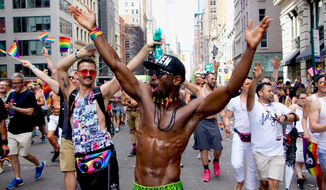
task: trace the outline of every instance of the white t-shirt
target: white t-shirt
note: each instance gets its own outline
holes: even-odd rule
[[[286,106],[278,102],[272,102],[271,104],[265,105],[259,102],[255,101],[253,109],[248,113],[251,130],[251,136],[252,150],[260,153],[267,156],[275,156],[284,155],[283,140],[283,132],[282,125],[276,120],[275,113],[279,116],[284,115],[289,113],[290,111]]]
[[[234,118],[234,127],[237,128],[238,131],[242,133],[250,133],[249,120],[247,111],[246,104],[240,100],[240,96],[238,96],[236,97],[231,99],[228,105],[228,107],[227,109],[233,112]]]

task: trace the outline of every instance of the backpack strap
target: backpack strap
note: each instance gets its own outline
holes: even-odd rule
[[[111,120],[105,108],[104,100],[103,97],[102,93],[100,89],[100,87],[94,87],[93,90],[94,95],[93,99],[97,99],[96,100],[102,112],[105,116],[106,123],[106,127],[110,127],[111,121]]]
[[[105,106],[104,104],[104,100],[101,92],[100,87],[94,87],[93,90],[94,95],[94,99],[96,99],[100,108],[104,115],[106,112]]]
[[[74,90],[73,90],[69,96],[69,101],[68,99],[69,103],[68,107],[69,109],[69,118],[70,118],[73,111],[74,103],[77,95],[79,91],[80,90],[76,89]]]

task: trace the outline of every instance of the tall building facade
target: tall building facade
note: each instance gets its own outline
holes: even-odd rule
[[[115,19],[115,1],[113,0],[98,0],[98,15],[99,15],[98,19],[98,23],[99,27],[103,33],[103,36],[110,45],[114,48],[115,48],[115,32],[116,34],[115,26],[116,28]],[[113,73],[105,63],[102,58],[99,58],[99,74],[100,82],[103,83],[108,78],[112,78],[114,77]]]
[[[279,16],[280,22],[282,29],[282,41],[283,47],[282,51],[284,59],[283,60],[284,67],[283,68],[284,78],[286,79],[295,80],[296,78],[300,78],[304,84],[307,84],[307,70],[312,67],[311,38],[310,32],[312,27],[313,28],[318,31],[319,35],[318,39],[316,38],[319,42],[319,49],[321,58],[317,65],[322,67],[325,72],[325,57],[326,53],[325,44],[326,40],[324,36],[326,28],[326,1],[317,0],[313,1],[298,0],[294,1],[286,0],[274,0],[274,5],[281,8],[281,12]],[[314,23],[310,22],[313,17]],[[318,15],[316,18],[316,11]]]
[[[153,33],[147,30],[152,29],[149,24],[151,24],[151,13],[147,12],[152,8],[148,8],[151,4],[151,0],[120,0],[119,3],[120,17],[124,20],[125,24],[125,53],[126,63],[128,63],[133,57],[137,55],[140,50],[146,43],[147,37],[147,33]],[[135,72],[137,74],[145,74],[145,69],[142,64]]]
[[[249,19],[253,19],[253,26],[257,26],[264,17],[268,15],[272,18],[278,18],[280,14],[280,8],[273,5],[273,1],[268,0],[250,1],[248,0],[234,0],[234,15],[235,41],[234,48],[235,46],[234,55],[234,64],[237,65],[240,61],[243,54],[246,48],[245,34],[249,20]],[[281,31],[280,23],[279,19],[274,19],[271,23],[262,41],[258,47],[254,56],[254,61],[260,61],[265,69],[263,75],[267,76],[271,76],[273,69],[270,60],[277,56],[282,60],[282,44],[280,40],[282,38]],[[283,73],[279,71],[279,76],[282,77]],[[252,75],[252,71],[248,74]]]
[[[91,39],[90,39],[88,30],[86,29],[82,26],[76,21],[74,19],[73,23],[74,43],[74,50],[78,50],[86,46],[91,43],[92,43]],[[74,2],[73,0],[73,5],[77,7],[82,10],[82,11],[87,12],[87,5],[96,15],[97,20],[98,18],[98,4],[97,0],[75,0]]]
[[[194,39],[193,55],[194,55],[192,68],[192,72],[195,73],[199,72],[203,72],[204,64],[203,66],[204,61],[204,57],[203,55],[204,49],[203,51],[204,47],[203,40],[204,42],[203,29],[203,13],[199,13],[199,12],[194,14]]]
[[[45,46],[49,51],[55,64],[62,58],[59,49],[59,36],[63,36],[71,38],[71,52],[74,48],[73,17],[68,12],[67,7],[74,2],[71,0],[60,0],[56,1],[44,0],[35,1],[15,0],[2,0],[0,3],[0,49],[7,49],[11,46],[15,38],[18,41],[20,58],[29,60],[37,67],[42,70],[46,68],[47,64],[45,59],[42,55],[42,46]],[[0,53],[0,78],[9,78],[16,72],[22,72],[27,78],[31,78],[35,77],[30,70],[24,68],[15,60]],[[39,34],[44,31],[47,31],[49,36],[56,38],[55,43],[51,44],[47,43],[42,43],[39,39]]]

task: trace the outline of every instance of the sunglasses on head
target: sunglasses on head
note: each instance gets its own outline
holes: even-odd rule
[[[84,70],[79,70],[80,74],[84,77],[87,76],[88,73],[91,77],[95,77],[97,72],[95,71],[97,70],[92,70],[82,69]]]
[[[155,74],[157,78],[161,78],[163,74],[164,76],[164,74],[171,75],[175,75],[167,71],[161,69],[157,69],[155,70],[151,69],[150,71],[149,69],[149,76],[153,76]]]

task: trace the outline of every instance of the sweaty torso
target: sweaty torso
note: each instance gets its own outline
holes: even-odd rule
[[[199,120],[197,116],[193,114],[196,107],[196,100],[185,106],[181,107],[176,111],[174,123],[172,120],[171,129],[166,132],[159,129],[158,126],[158,117],[160,114],[160,128],[167,129],[172,118],[174,109],[182,104],[180,103],[171,105],[167,110],[161,107],[161,113],[158,109],[159,105],[155,105],[152,101],[151,97],[147,97],[145,102],[140,105],[141,115],[140,127],[137,133],[137,156],[135,172],[135,179],[137,184],[144,186],[157,186],[164,185],[179,181],[180,173],[180,167],[181,155],[184,150],[193,131]]]
[[[58,116],[59,116],[60,112],[60,96],[56,95],[55,93],[51,92],[50,95],[51,99],[51,103],[50,107],[53,114],[53,115]]]

